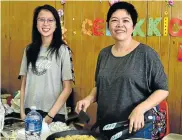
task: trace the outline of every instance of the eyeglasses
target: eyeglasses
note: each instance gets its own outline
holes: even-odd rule
[[[53,24],[55,21],[55,19],[48,19],[42,18],[38,18],[37,21],[41,23],[44,23],[44,25],[46,21],[48,24]]]

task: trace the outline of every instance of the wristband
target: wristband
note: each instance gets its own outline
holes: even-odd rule
[[[54,118],[52,117],[51,117],[48,113],[47,115],[48,117],[52,119]]]

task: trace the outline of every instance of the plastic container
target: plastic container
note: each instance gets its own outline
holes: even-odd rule
[[[36,111],[36,107],[34,105],[33,107],[32,105],[31,110],[27,115],[25,119],[25,134],[26,140],[39,140],[42,138],[40,138],[42,127],[42,116]]]

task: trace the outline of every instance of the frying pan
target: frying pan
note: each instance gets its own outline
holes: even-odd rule
[[[18,118],[12,117],[5,117],[4,122],[5,124],[3,125],[11,125],[18,122],[24,122],[24,120]]]
[[[107,140],[107,139],[104,135],[88,130],[69,130],[67,131],[57,132],[49,136],[48,136],[46,140],[55,140],[55,138],[66,137],[64,136],[70,135],[68,136],[77,135],[90,135],[97,139],[98,140]]]

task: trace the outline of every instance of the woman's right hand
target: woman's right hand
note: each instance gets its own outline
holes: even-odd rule
[[[20,115],[21,115],[21,119],[24,120],[25,120],[26,116],[25,112],[21,112]]]
[[[85,112],[86,112],[87,108],[90,106],[91,102],[89,99],[85,99],[78,101],[76,105],[75,112],[78,113],[82,110]]]

